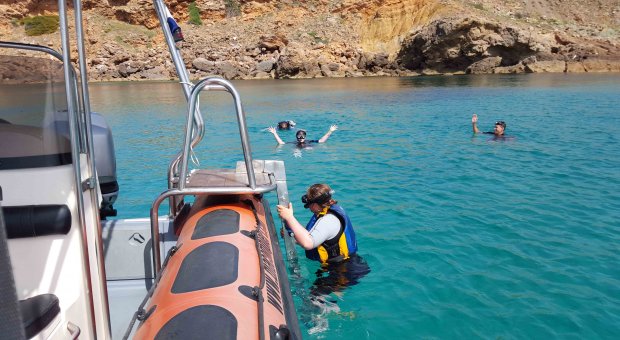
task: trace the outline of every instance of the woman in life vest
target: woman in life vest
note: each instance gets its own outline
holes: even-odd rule
[[[313,215],[305,227],[300,224],[293,214],[293,209],[290,203],[288,208],[280,205],[277,206],[279,216],[283,219],[297,242],[304,248],[307,258],[321,262],[322,266],[316,273],[317,277],[311,291],[313,295],[326,295],[332,292],[340,291],[347,287],[358,283],[359,279],[369,273],[370,269],[367,264],[357,253],[357,244],[354,230],[350,220],[343,208],[331,197],[334,192],[327,184],[314,184],[308,188],[307,192],[301,199],[304,207],[311,210]]]
[[[306,194],[301,197],[304,207],[312,211],[313,215],[305,228],[298,222],[293,213],[292,203],[288,208],[283,206],[277,206],[279,216],[284,220],[292,232],[296,241],[306,250],[306,257],[312,260],[316,260],[324,264],[344,261],[357,252],[357,245],[352,224],[348,216],[332,197],[333,190],[326,184],[314,184],[308,189]]]

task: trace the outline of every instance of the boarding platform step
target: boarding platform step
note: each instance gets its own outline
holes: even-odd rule
[[[247,173],[241,173],[234,170],[226,169],[201,169],[199,170],[194,170],[190,175],[186,187],[191,188],[220,187],[232,187],[249,186]],[[256,184],[258,186],[268,185],[271,184],[268,173],[255,172]]]

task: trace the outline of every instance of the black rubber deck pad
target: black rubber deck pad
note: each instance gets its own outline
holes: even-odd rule
[[[187,255],[183,261],[173,284],[171,291],[175,294],[190,292],[222,286],[235,282],[238,276],[238,272],[239,250],[234,245],[224,242],[213,242],[199,246]]]
[[[222,307],[211,305],[202,305],[190,308],[180,313],[167,322],[160,330],[155,338],[156,340],[179,339],[187,340],[200,339],[219,339],[224,340],[237,338],[237,321],[234,315],[230,312]]]
[[[233,234],[239,231],[239,226],[240,216],[238,212],[228,209],[221,209],[210,212],[201,218],[200,218],[192,235],[192,240],[221,235]]]

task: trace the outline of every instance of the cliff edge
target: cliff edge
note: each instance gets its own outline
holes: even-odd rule
[[[184,31],[185,41],[178,44],[192,77],[197,78],[215,74],[229,79],[394,76],[428,74],[552,72],[620,72],[620,3],[616,0],[581,1],[571,0],[474,0],[311,0],[305,1],[283,0],[198,0],[194,1],[173,0],[166,3]],[[90,78],[96,80],[173,79],[175,74],[150,0],[86,0],[83,2]],[[18,2],[0,0],[0,39],[39,44],[57,49],[61,45],[54,34],[28,36],[19,21],[28,16],[58,14],[54,4],[33,0]]]

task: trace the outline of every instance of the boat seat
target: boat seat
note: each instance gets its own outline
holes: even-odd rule
[[[46,328],[60,313],[59,299],[53,294],[43,294],[19,301],[19,307],[25,332],[27,338],[31,338]]]
[[[71,213],[67,205],[29,205],[27,206],[12,206],[3,208],[5,220],[5,225],[8,239],[32,237],[50,235],[64,235],[68,233],[71,227]]]

